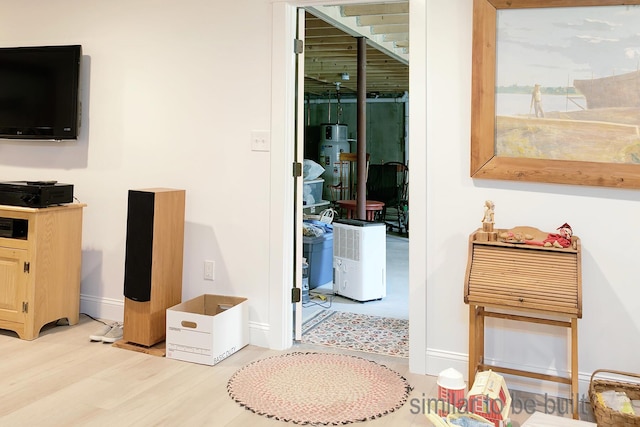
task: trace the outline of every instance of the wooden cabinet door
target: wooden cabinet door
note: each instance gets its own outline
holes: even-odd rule
[[[23,323],[26,315],[24,306],[27,302],[27,293],[28,273],[25,268],[26,258],[26,250],[8,248],[0,247],[0,322],[3,321]]]

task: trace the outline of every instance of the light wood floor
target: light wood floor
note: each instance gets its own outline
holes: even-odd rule
[[[46,326],[38,338],[32,341],[20,340],[14,332],[0,331],[0,425],[5,426],[254,426],[283,426],[287,424],[254,414],[242,408],[229,397],[226,390],[227,381],[236,370],[254,360],[282,353],[254,346],[248,346],[217,365],[212,367],[159,357],[89,341],[88,336],[102,325],[81,314],[80,323],[74,326]],[[415,414],[417,406],[410,403],[412,399],[422,399],[432,395],[436,388],[435,377],[409,374],[407,359],[357,353],[352,353],[381,363],[395,370],[406,378],[414,389],[407,403],[400,410],[374,421],[353,425],[390,426],[430,426],[423,414]],[[291,351],[312,350],[333,351],[327,347],[296,346]]]
[[[213,367],[153,356],[97,342],[90,342],[88,336],[101,327],[101,323],[81,314],[79,324],[74,326],[45,326],[38,338],[32,341],[20,340],[14,332],[0,330],[0,426],[36,426],[40,427],[53,426],[217,426],[253,427],[293,425],[254,414],[242,408],[227,395],[226,384],[235,371],[252,361],[283,353],[254,346],[248,346]],[[408,373],[408,359],[363,353],[340,351],[325,347],[297,344],[289,351],[312,351],[337,352],[356,355],[386,365],[406,378],[413,389],[406,404],[396,412],[372,421],[352,425],[383,426],[432,426],[418,409],[423,400],[436,397],[436,377]],[[512,415],[513,427],[518,427],[530,415]]]

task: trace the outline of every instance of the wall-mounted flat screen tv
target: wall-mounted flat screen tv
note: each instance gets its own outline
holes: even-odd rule
[[[66,45],[64,46],[49,46],[0,48],[0,138],[50,140],[62,140],[77,139],[79,130],[79,81],[82,50],[80,45]]]

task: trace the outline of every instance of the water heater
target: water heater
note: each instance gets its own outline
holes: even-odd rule
[[[343,124],[321,124],[321,137],[319,149],[319,161],[325,170],[322,176],[324,180],[323,199],[328,200],[332,200],[330,189],[327,187],[339,184],[340,172],[338,164],[340,153],[345,152],[350,152],[350,145],[347,139],[347,125]]]

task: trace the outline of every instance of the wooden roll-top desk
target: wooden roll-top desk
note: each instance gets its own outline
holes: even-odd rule
[[[562,383],[570,385],[573,404],[573,417],[578,419],[578,344],[577,319],[582,318],[581,273],[581,257],[580,238],[571,236],[571,245],[566,248],[539,246],[550,234],[531,227],[517,227],[509,230],[482,231],[478,230],[470,235],[468,260],[464,288],[464,302],[470,305],[469,324],[469,384],[472,384],[477,372],[490,369],[502,373]],[[570,378],[507,368],[486,364],[484,358],[484,318],[489,317],[571,328],[571,369]],[[554,317],[567,319],[556,321]]]

